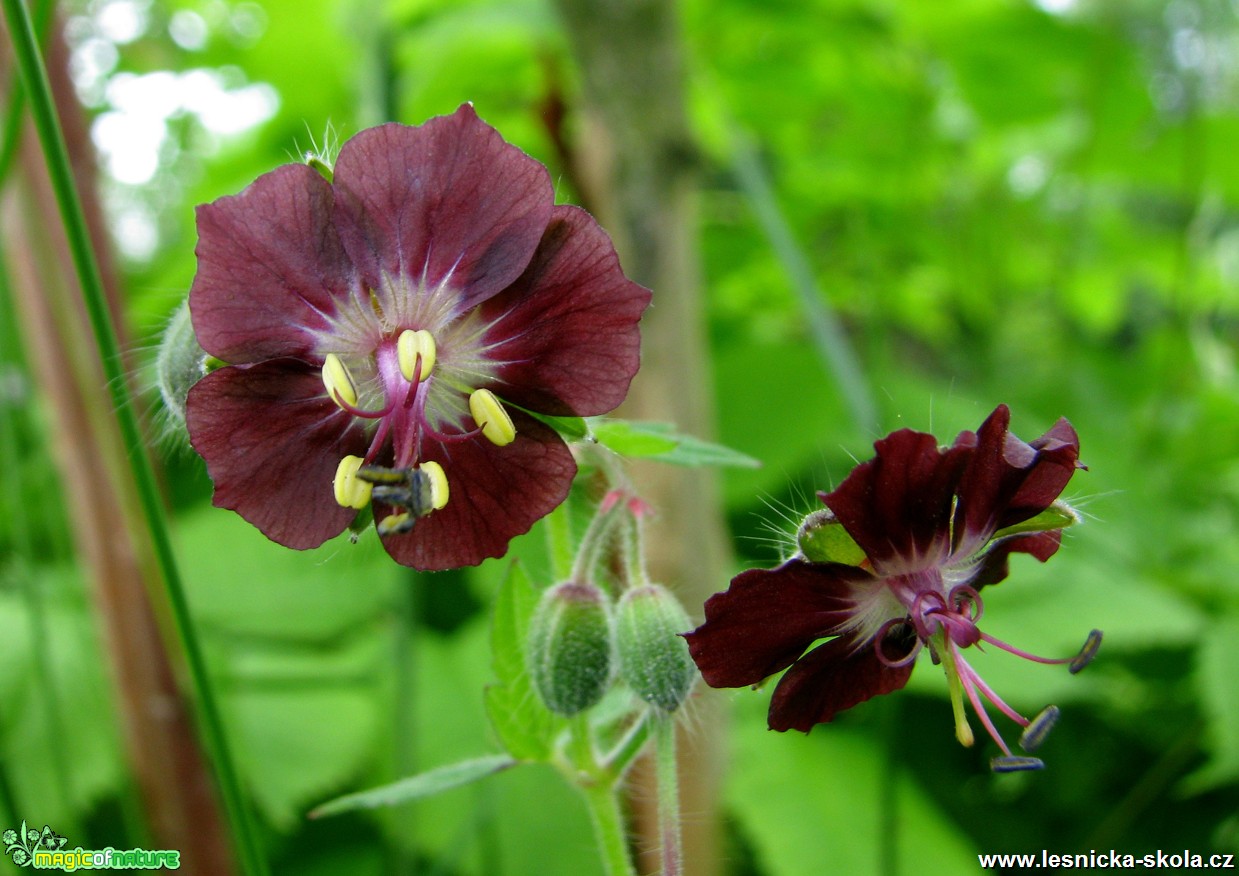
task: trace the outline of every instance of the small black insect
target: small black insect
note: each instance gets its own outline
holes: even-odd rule
[[[394,469],[378,466],[364,466],[357,470],[357,477],[373,485],[371,496],[373,500],[404,509],[401,513],[390,515],[378,523],[377,528],[380,536],[406,533],[412,530],[418,520],[445,506],[448,498],[448,484],[442,468],[438,463],[428,461],[421,465],[402,469]]]

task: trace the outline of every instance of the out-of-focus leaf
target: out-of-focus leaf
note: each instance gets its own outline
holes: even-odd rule
[[[1205,627],[1199,646],[1196,670],[1196,680],[1204,713],[1208,720],[1207,737],[1211,760],[1203,767],[1184,781],[1185,789],[1194,792],[1205,791],[1223,784],[1239,781],[1239,674],[1236,670],[1235,646],[1239,639],[1239,618],[1230,617]]]
[[[663,462],[690,467],[711,466],[755,468],[761,465],[760,461],[730,448],[690,436],[676,433],[672,424],[609,419],[591,421],[592,434],[599,442],[622,456],[630,458],[648,458]]]
[[[383,664],[376,646],[383,640],[370,637],[357,637],[346,647],[323,650],[279,648],[259,661],[251,642],[232,667],[226,704],[232,719],[232,733],[241,767],[266,818],[280,830],[292,829],[306,806],[318,800],[359,771],[374,747],[380,718],[377,669]]]
[[[271,541],[233,512],[205,507],[179,519],[177,532],[187,589],[196,618],[209,630],[235,635],[317,642],[337,637],[366,622],[391,603],[401,569],[382,550],[375,537],[365,532],[356,545],[343,535],[312,551],[293,551]]]
[[[317,807],[308,814],[312,818],[324,817],[354,810],[394,806],[431,796],[474,782],[516,765],[518,761],[507,755],[487,755],[436,768],[384,786],[342,796]]]
[[[896,789],[900,828],[894,838],[880,832],[878,810],[883,780],[882,754],[877,739],[834,727],[822,727],[808,737],[797,733],[772,733],[766,729],[764,710],[767,696],[746,691],[736,696],[742,704],[733,726],[733,749],[725,797],[730,811],[756,852],[763,872],[772,876],[819,876],[822,872],[877,873],[880,850],[884,843],[897,842],[896,858],[916,862],[916,872],[930,875],[953,876],[976,868],[976,851],[942,811],[914,784],[902,775]]]
[[[66,567],[28,567],[23,571],[34,579],[22,584],[56,594],[56,603],[45,606],[51,678],[42,679],[37,667],[26,601],[16,592],[0,590],[0,664],[6,668],[0,675],[0,759],[16,800],[21,801],[24,812],[47,824],[74,823],[75,815],[96,804],[103,795],[118,793],[122,782],[122,757],[111,698],[112,686],[104,671],[107,662],[100,659],[101,647],[86,607],[78,601],[75,574]],[[49,709],[55,704],[62,710],[58,724],[65,735],[57,741]],[[69,799],[61,799],[57,761],[65,766]]]

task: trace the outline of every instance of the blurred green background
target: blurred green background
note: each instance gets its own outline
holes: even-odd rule
[[[1087,471],[1074,478],[1067,495],[1087,516],[1048,566],[1017,557],[1011,579],[986,594],[986,631],[1040,654],[1071,655],[1093,626],[1107,633],[1101,657],[1079,677],[991,652],[974,664],[995,689],[1027,715],[1052,701],[1064,708],[1039,774],[992,776],[987,745],[965,750],[955,743],[943,676],[925,661],[905,694],[864,705],[806,737],[765,730],[768,690],[731,692],[724,856],[730,876],[889,872],[972,873],[978,851],[1239,851],[1239,375],[1239,17],[1228,0],[937,0],[692,0],[681,4],[691,117],[698,138],[706,299],[720,442],[762,459],[764,468],[726,472],[724,498],[740,567],[774,563],[797,519],[891,428],[933,429],[944,442],[1005,401],[1026,440],[1066,415],[1079,430]],[[232,513],[209,507],[210,486],[196,457],[170,450],[165,460],[175,539],[241,762],[279,873],[590,874],[600,872],[583,807],[549,769],[515,770],[434,801],[376,815],[305,822],[305,810],[332,796],[495,748],[482,711],[481,689],[490,677],[486,611],[505,565],[418,577],[389,563],[372,536],[300,555],[271,544]],[[193,205],[238,191],[262,172],[392,115],[410,125],[472,100],[481,116],[551,168],[563,201],[575,198],[538,108],[562,98],[572,128],[579,83],[552,7],[538,0],[184,0],[95,0],[63,4],[75,88],[88,113],[136,346],[146,351],[194,277]],[[3,348],[5,468],[0,540],[0,822],[76,827],[69,845],[130,847],[143,837],[87,591],[67,536],[76,516],[74,485],[57,478],[48,414],[15,344]],[[861,369],[841,382],[808,325],[822,311],[839,320]],[[541,537],[537,531],[513,547],[538,573]],[[872,405],[877,424],[857,422],[857,403]]]

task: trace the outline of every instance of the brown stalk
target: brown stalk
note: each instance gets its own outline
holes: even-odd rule
[[[628,276],[654,290],[653,303],[643,321],[643,363],[621,415],[633,418],[674,422],[679,430],[707,439],[714,433],[714,420],[698,248],[696,151],[686,118],[683,43],[676,4],[667,0],[556,0],[584,83],[583,145],[580,151],[580,184],[603,225],[613,234]],[[648,555],[652,577],[673,589],[696,618],[706,597],[726,586],[731,555],[723,518],[718,477],[712,470],[641,466],[635,472],[638,488],[659,514],[656,525],[649,528]],[[721,872],[717,811],[723,738],[721,702],[703,691],[690,707],[696,713],[680,743],[685,874],[708,876]],[[637,771],[630,797],[641,848],[639,872],[658,872],[657,816],[651,769]]]
[[[163,638],[159,618],[167,612],[151,605],[162,593],[150,545],[140,520],[122,445],[101,376],[102,372],[38,141],[28,118],[24,125],[20,155],[0,203],[0,221],[12,266],[14,293],[36,384],[48,401],[53,417],[53,451],[62,484],[68,485],[71,536],[92,588],[93,601],[112,673],[125,746],[156,847],[181,850],[182,873],[225,876],[235,871],[211,781]],[[95,189],[94,159],[84,117],[68,79],[68,53],[57,29],[47,48],[47,67],[115,324],[122,325],[121,294]],[[6,57],[0,55],[0,79],[12,81]]]

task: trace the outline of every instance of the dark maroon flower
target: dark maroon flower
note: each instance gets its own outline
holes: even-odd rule
[[[204,458],[215,485],[214,504],[233,509],[278,543],[305,550],[341,532],[372,499],[385,548],[398,562],[425,570],[474,564],[506,552],[507,543],[564,500],[576,470],[572,454],[556,432],[530,414],[590,416],[610,411],[622,401],[639,364],[638,321],[651,295],[624,277],[609,238],[588,214],[573,206],[556,206],[547,169],[504,140],[468,106],[417,127],[389,124],[363,131],[342,146],[331,181],[309,165],[287,165],[265,174],[241,193],[198,208],[198,270],[189,296],[194,329],[206,353],[228,364],[206,375],[188,393],[187,422],[192,444]]]
[[[1002,701],[967,664],[962,649],[984,642],[1039,663],[1069,663],[1075,672],[1091,659],[1101,639],[1095,630],[1079,655],[1062,661],[1029,655],[979,630],[983,604],[978,590],[1006,578],[1009,555],[1020,551],[1045,561],[1058,550],[1062,529],[1079,518],[1057,498],[1079,465],[1077,433],[1065,419],[1029,445],[1009,433],[1009,409],[1000,405],[976,432],[962,432],[951,447],[940,448],[932,435],[905,429],[876,442],[876,458],[857,466],[835,492],[820,495],[827,509],[809,516],[798,537],[803,553],[772,570],[749,570],[734,578],[729,589],[705,602],[706,623],[687,635],[691,654],[709,685],[716,687],[748,686],[791,666],[776,686],[768,715],[771,729],[805,731],[872,697],[903,688],[924,645],[946,671],[961,743],[973,742],[962,705],[965,695],[1004,755],[993,762],[998,770],[1039,768],[1039,759],[1014,756],[990,721],[982,701],[987,700],[1026,729],[1021,741],[1027,751],[1037,746],[1058,714],[1053,706],[1030,722]],[[829,640],[806,652],[816,640]]]

